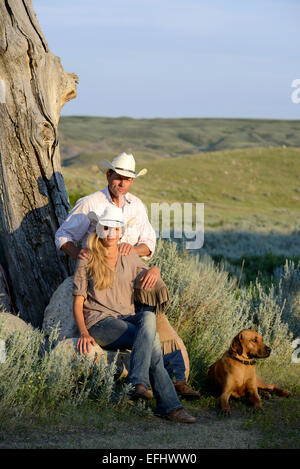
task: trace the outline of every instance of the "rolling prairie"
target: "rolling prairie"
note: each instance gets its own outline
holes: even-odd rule
[[[105,186],[105,176],[98,170],[97,163],[102,158],[111,159],[122,151],[132,151],[137,161],[137,169],[147,166],[148,174],[135,181],[131,191],[141,198],[149,209],[152,202],[200,202],[205,204],[205,229],[231,228],[236,229],[290,231],[299,228],[300,188],[300,121],[279,121],[236,119],[168,119],[138,120],[126,118],[113,119],[90,117],[62,117],[60,127],[60,134],[63,173],[70,196],[71,205],[80,197]]]

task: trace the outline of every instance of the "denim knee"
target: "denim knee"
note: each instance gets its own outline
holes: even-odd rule
[[[162,362],[163,365],[163,357],[161,347],[160,339],[158,333],[156,332],[152,350],[152,364],[158,364],[161,360]]]
[[[145,310],[138,313],[140,323],[141,321],[146,328],[146,330],[153,332],[156,331],[156,317],[154,312],[147,310]]]
[[[162,354],[160,339],[159,335],[156,331],[156,333],[154,341],[153,348],[156,352],[157,353]]]

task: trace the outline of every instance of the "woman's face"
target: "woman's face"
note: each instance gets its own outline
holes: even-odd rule
[[[118,244],[120,237],[120,228],[114,228],[100,225],[100,229],[98,229],[97,235],[101,238],[102,242],[105,247],[114,246]]]

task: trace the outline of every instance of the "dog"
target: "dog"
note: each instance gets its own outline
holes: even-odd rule
[[[288,397],[290,392],[275,385],[271,384],[266,384],[255,372],[255,362],[254,358],[268,358],[272,350],[264,344],[262,336],[250,329],[244,329],[236,335],[232,341],[229,349],[223,354],[222,358],[210,366],[208,374],[210,384],[221,392],[220,399],[221,412],[225,415],[230,415],[230,411],[229,400],[231,396],[237,398],[242,397],[248,394],[253,407],[263,411],[261,399],[258,393],[258,389],[270,392],[274,392],[281,397]]]

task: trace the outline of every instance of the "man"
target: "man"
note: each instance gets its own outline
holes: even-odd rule
[[[106,188],[78,200],[65,221],[56,232],[55,239],[56,246],[75,259],[88,257],[88,251],[86,247],[86,239],[95,228],[88,217],[88,212],[95,212],[97,216],[101,216],[107,206],[113,204],[121,208],[126,226],[120,244],[120,251],[123,255],[127,255],[134,249],[139,256],[147,260],[151,258],[155,250],[156,238],[155,232],[149,221],[144,204],[139,198],[129,193],[132,184],[136,178],[146,174],[148,169],[142,169],[139,173],[135,173],[135,161],[132,154],[122,153],[111,162],[102,159],[99,166],[102,172],[106,173],[108,184]],[[184,380],[184,361],[180,350],[164,355],[164,364],[171,377],[176,379],[175,387],[178,394],[184,397],[199,398],[199,393],[189,388]],[[149,268],[143,278],[142,288],[153,288],[159,275],[159,270],[154,266]],[[82,239],[82,248],[80,249],[75,245]]]
[[[156,238],[155,232],[149,222],[145,207],[141,200],[129,193],[129,190],[135,178],[147,173],[146,169],[141,170],[137,175],[135,172],[135,161],[132,154],[122,153],[114,159],[112,163],[103,160],[100,167],[101,171],[106,173],[108,185],[105,189],[94,193],[78,200],[75,206],[68,216],[66,220],[57,231],[55,236],[56,246],[72,257],[77,258],[79,253],[84,256],[86,249],[81,252],[74,244],[83,238],[83,244],[85,247],[85,242],[89,234],[94,228],[87,215],[90,211],[94,211],[99,217],[108,205],[112,203],[122,208],[125,221],[127,225],[125,232],[121,240],[120,250],[123,255],[128,254],[134,248],[138,255],[149,259],[153,253],[155,248]]]

